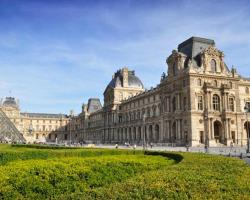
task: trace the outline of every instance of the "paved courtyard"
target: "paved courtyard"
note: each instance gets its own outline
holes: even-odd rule
[[[241,158],[245,160],[249,165],[250,163],[250,154],[246,154],[246,148],[244,147],[209,147],[207,150],[203,147],[188,147],[190,148],[182,147],[178,147],[158,146],[152,146],[152,149],[149,145],[146,149],[148,150],[157,151],[161,151],[180,152],[189,152],[206,153],[220,155],[235,157]],[[140,150],[144,148],[141,146],[132,146],[134,145],[128,146],[122,145],[118,145],[118,149],[135,149]],[[95,145],[96,148],[106,148],[113,149],[117,147],[114,145]],[[87,147],[88,147],[88,145],[84,146]]]

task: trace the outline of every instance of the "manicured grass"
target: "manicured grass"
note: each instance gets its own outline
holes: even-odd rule
[[[183,153],[153,152],[147,152],[145,156],[142,151],[117,150],[91,149],[44,149],[12,147],[5,145],[0,145],[0,153],[4,158],[0,163],[0,199],[112,199],[222,199],[250,199],[250,167],[242,161],[238,159],[201,154]],[[7,159],[9,155],[12,159]]]

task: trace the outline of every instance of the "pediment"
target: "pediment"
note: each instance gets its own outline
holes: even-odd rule
[[[207,48],[203,51],[203,54],[209,55],[214,57],[218,57],[216,56],[220,57],[224,57],[224,53],[216,48],[217,47],[211,46]]]

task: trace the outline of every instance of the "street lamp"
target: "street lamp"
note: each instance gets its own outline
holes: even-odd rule
[[[208,153],[209,143],[209,138],[208,133],[209,135],[208,128],[208,114],[206,109],[205,111],[204,117],[205,121],[205,152]]]
[[[71,147],[71,121],[72,119],[70,115],[69,122],[69,141]]]
[[[29,127],[28,131],[30,135],[31,136],[32,136],[33,128],[32,124],[30,124]]]
[[[245,106],[244,110],[245,110],[247,122],[246,128],[247,134],[247,146],[246,153],[250,153],[250,143],[249,139],[250,141],[249,128],[248,114],[250,111],[250,107]]]
[[[145,123],[146,125],[145,121],[146,122],[147,115],[145,112],[143,115],[143,125],[144,129],[143,134],[143,149],[145,152],[146,148],[146,128]]]

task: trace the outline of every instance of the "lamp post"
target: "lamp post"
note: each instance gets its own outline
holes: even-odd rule
[[[32,134],[33,130],[33,127],[31,123],[29,126],[29,127],[28,131],[30,135],[31,137],[33,133]]]
[[[247,134],[247,146],[246,153],[250,153],[250,143],[249,139],[250,141],[249,128],[248,114],[250,111],[250,107],[245,106],[244,110],[245,110],[247,122],[246,128]]]
[[[145,121],[146,122],[147,115],[145,112],[143,115],[143,125],[144,129],[143,134],[143,149],[145,152],[146,148],[146,128],[145,123],[146,125]]]
[[[209,138],[208,133],[209,135],[208,128],[208,113],[206,108],[204,116],[205,122],[205,152],[208,153],[209,143]]]
[[[69,122],[69,141],[71,147],[71,121],[72,119],[70,115]]]

